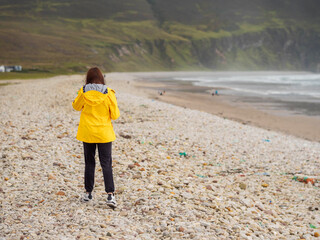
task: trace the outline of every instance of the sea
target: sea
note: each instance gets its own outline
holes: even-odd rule
[[[203,86],[212,88],[213,93],[217,89],[219,96],[232,96],[235,101],[240,101],[254,104],[255,106],[269,110],[284,110],[293,114],[299,114],[313,116],[320,116],[320,74],[305,72],[206,72],[202,73],[197,72],[183,75],[173,76],[165,80],[171,81],[187,81],[196,86]]]

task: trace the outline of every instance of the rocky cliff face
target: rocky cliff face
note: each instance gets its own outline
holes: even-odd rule
[[[266,31],[246,33],[226,37],[216,38],[210,38],[182,41],[158,39],[151,41],[144,41],[126,45],[117,45],[113,47],[113,52],[108,55],[115,70],[120,63],[134,59],[135,63],[141,65],[145,64],[145,68],[165,69],[174,70],[187,68],[192,69],[231,70],[294,70],[319,71],[318,67],[320,64],[320,37],[318,33],[310,30],[300,29],[291,30],[285,29],[266,29]]]
[[[203,66],[212,69],[244,69],[248,68],[255,69],[270,69],[279,70],[283,69],[294,70],[304,70],[317,71],[317,66],[320,62],[320,37],[318,33],[309,30],[299,29],[295,30],[273,29],[266,29],[265,31],[253,33],[246,33],[239,35],[216,39],[209,39],[192,41],[193,50],[193,54]]]

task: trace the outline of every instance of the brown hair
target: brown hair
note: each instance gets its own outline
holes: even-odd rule
[[[105,83],[104,78],[102,73],[98,67],[92,67],[94,68],[90,68],[87,73],[86,78],[86,84],[94,83],[97,84],[101,84],[105,85]]]

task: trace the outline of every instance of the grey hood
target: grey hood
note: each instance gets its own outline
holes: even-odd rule
[[[107,86],[102,84],[86,84],[83,88],[83,93],[93,90],[100,92],[104,94],[107,94],[108,93]]]

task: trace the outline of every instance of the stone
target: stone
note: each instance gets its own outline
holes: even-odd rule
[[[167,231],[164,231],[163,234],[164,237],[169,237],[170,235],[171,234]]]
[[[65,192],[61,191],[58,191],[56,194],[56,195],[61,196],[65,196],[66,195]]]
[[[247,198],[245,199],[241,199],[240,201],[248,208],[252,207],[252,205],[253,205],[251,200]]]
[[[262,205],[261,204],[257,204],[255,205],[257,209],[258,208],[260,211],[264,211],[264,209]]]
[[[239,188],[243,190],[246,190],[247,186],[245,183],[239,183]]]
[[[134,176],[133,174],[133,179],[141,179],[142,177],[142,175],[140,174],[135,174]]]
[[[313,207],[312,206],[308,207],[308,210],[311,211],[318,211],[320,209],[317,207]]]
[[[124,138],[126,139],[130,139],[133,137],[131,135],[124,133],[120,133],[119,135]]]
[[[122,194],[124,191],[125,193],[126,187],[122,186],[118,187],[116,190],[117,194]]]
[[[136,206],[136,205],[140,205],[144,203],[145,201],[146,203],[146,199],[142,198],[137,199],[139,200],[135,200],[137,201],[133,204]]]
[[[209,223],[203,222],[201,222],[200,225],[206,228],[210,226]]]
[[[126,211],[122,211],[118,214],[121,216],[127,216],[128,214],[128,212]]]
[[[265,213],[270,215],[274,215],[274,212],[271,210],[264,210]]]
[[[50,174],[48,174],[48,180],[56,180],[56,177],[54,175]]]
[[[134,164],[129,164],[128,167],[129,169],[133,169],[135,166]]]
[[[183,193],[182,196],[183,197],[187,199],[194,199],[194,196],[190,193]]]
[[[28,160],[28,159],[32,160],[34,158],[29,154],[23,154],[22,157],[23,160]]]

